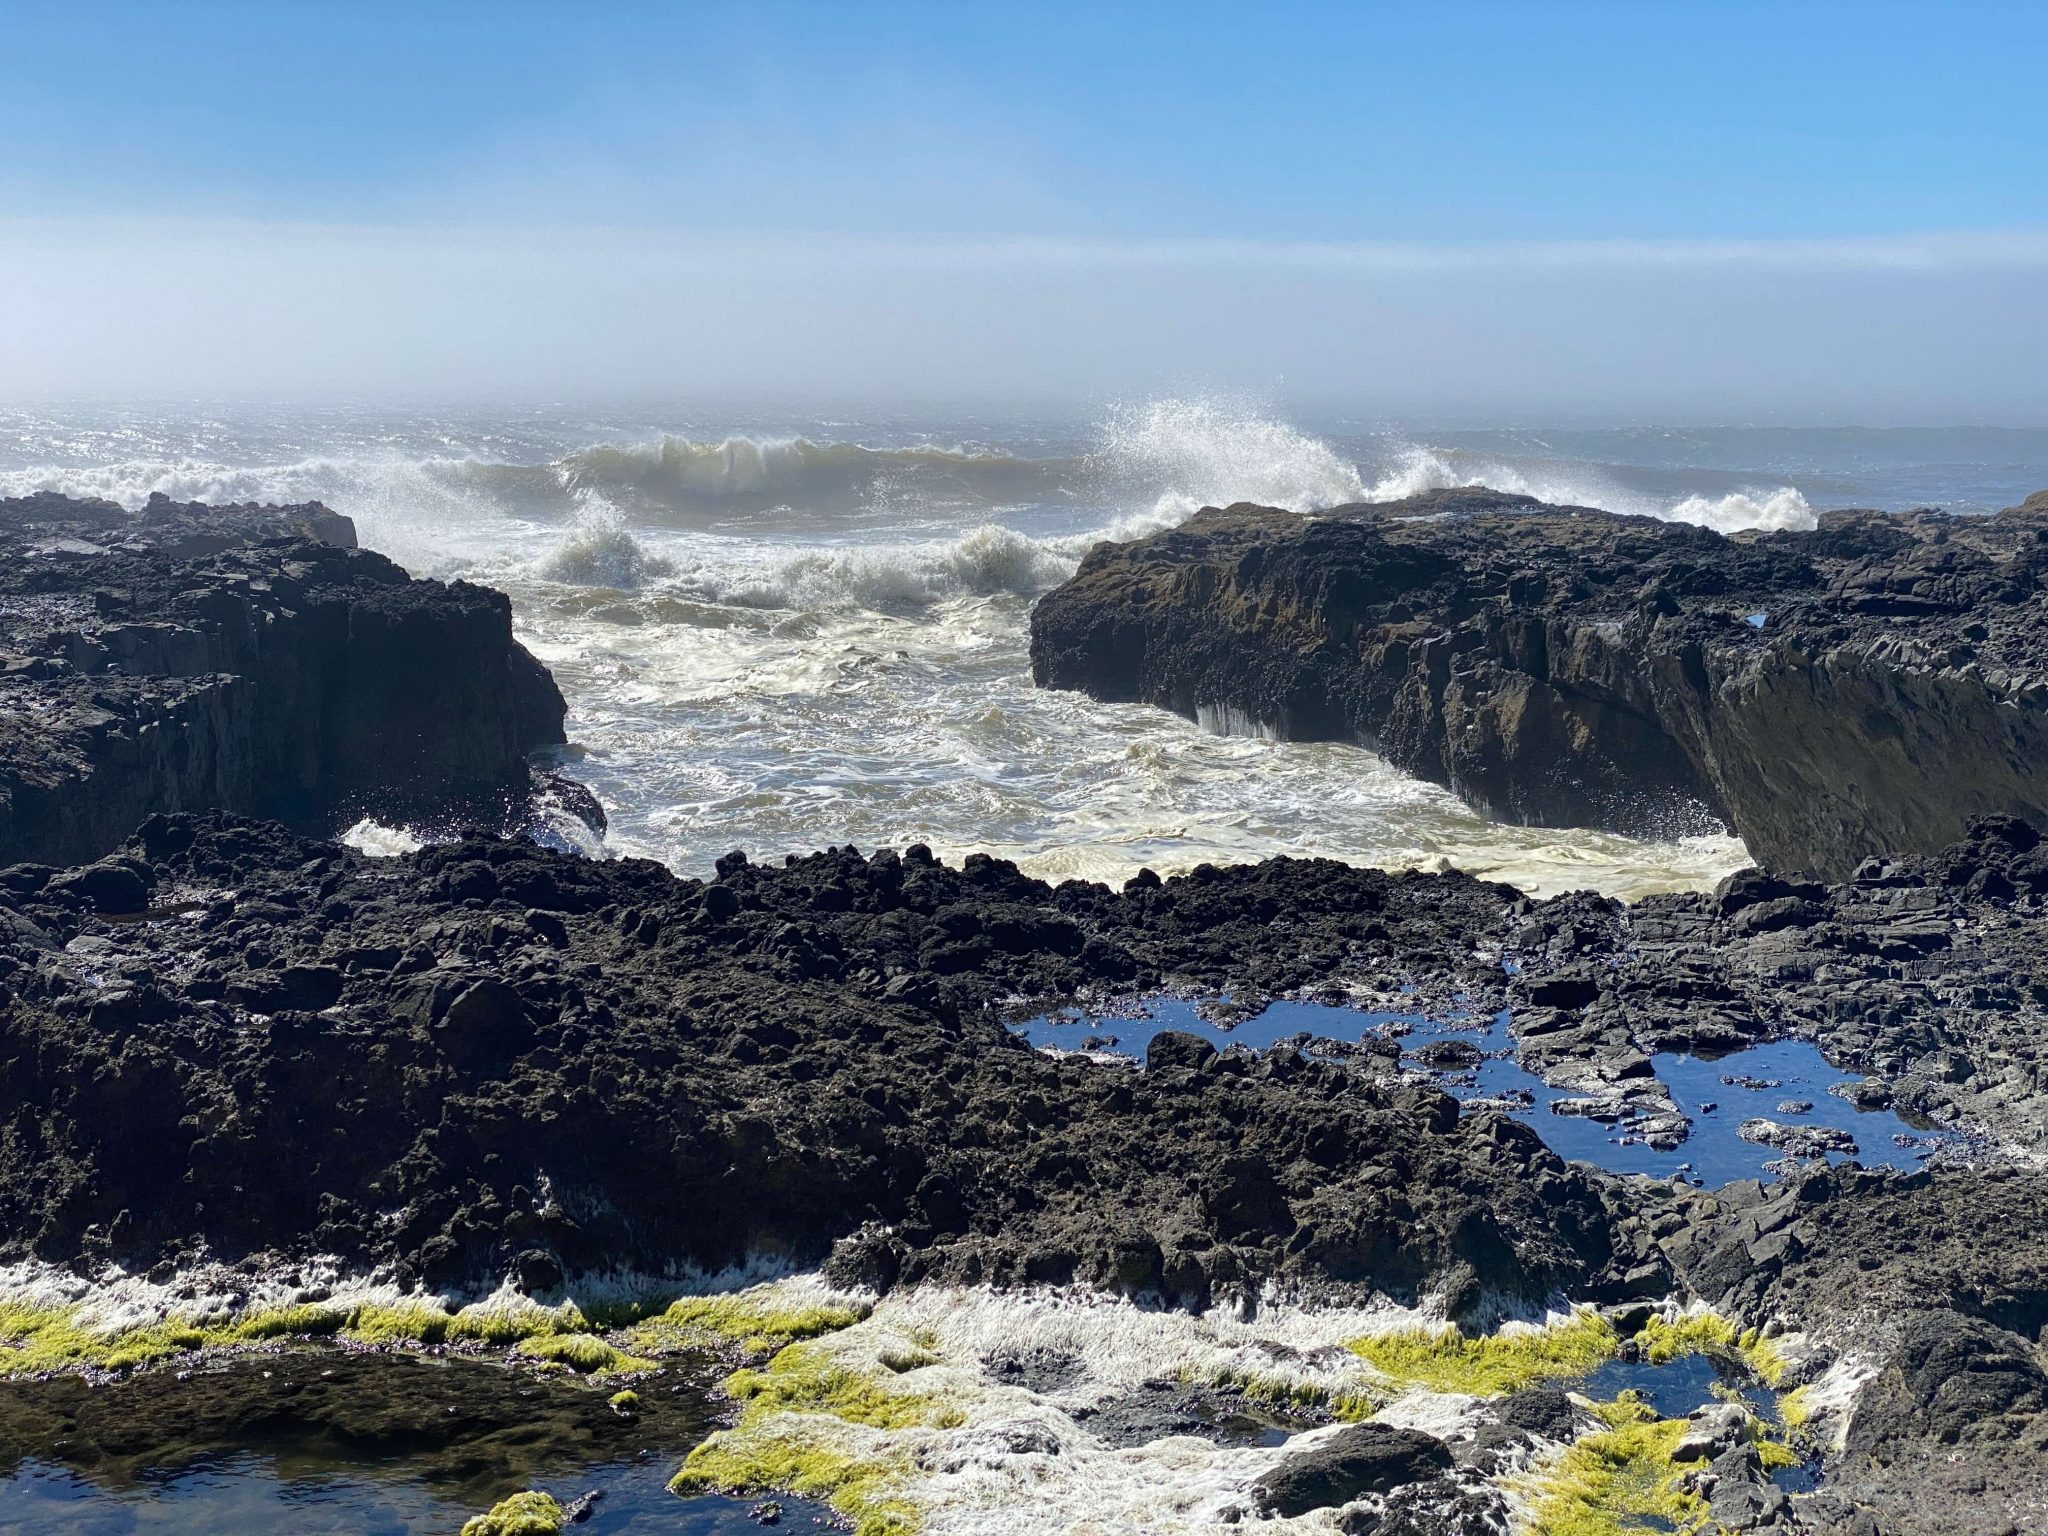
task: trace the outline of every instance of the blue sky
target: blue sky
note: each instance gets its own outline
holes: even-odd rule
[[[1012,369],[1020,391],[1142,388],[1151,371],[1343,394],[1417,366],[1416,401],[1447,408],[1459,380],[1424,366],[1432,346],[1476,347],[1469,404],[1628,401],[1657,383],[1673,403],[1735,410],[1746,389],[1783,407],[1923,409],[1840,376],[1894,365],[1956,382],[1975,365],[1979,415],[2048,385],[2026,354],[2048,339],[2048,115],[2038,104],[2048,8],[2036,5],[1143,5],[97,4],[0,2],[0,308],[25,354],[14,377],[69,389],[124,375],[271,381],[290,354],[223,333],[236,319],[300,329],[299,375],[362,388],[398,374],[448,384],[626,376],[658,386],[687,351],[704,386],[855,382],[889,360],[942,388]],[[541,318],[546,337],[505,338],[508,313]],[[1681,370],[1704,350],[1702,378],[1688,398]],[[352,360],[306,360],[346,340]]]
[[[2048,117],[2038,104],[2048,8],[2036,5],[923,5],[115,4],[0,4],[10,70],[0,101],[0,156],[16,212],[144,211],[356,220],[542,217],[518,195],[537,182],[588,217],[710,228],[1418,240],[1870,234],[2048,226]]]

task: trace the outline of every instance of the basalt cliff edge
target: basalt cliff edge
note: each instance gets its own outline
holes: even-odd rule
[[[1869,855],[1932,850],[1954,841],[1972,816],[1996,811],[2048,822],[2048,492],[1993,518],[1830,512],[1813,531],[1726,536],[1704,528],[1468,488],[1304,516],[1246,504],[1204,510],[1182,526],[1127,544],[1102,544],[1033,612],[1032,671],[1041,685],[1161,705],[1225,728],[1362,743],[1501,820],[1665,836],[1718,818],[1766,865],[1843,878]]]
[[[217,808],[278,818],[307,830],[331,831],[362,815],[516,823],[532,790],[528,753],[563,739],[564,701],[546,671],[513,640],[507,598],[474,584],[415,580],[386,557],[358,548],[352,523],[323,507],[210,507],[155,498],[138,514],[109,503],[42,495],[0,502],[0,859],[74,862],[113,850],[151,813]]]

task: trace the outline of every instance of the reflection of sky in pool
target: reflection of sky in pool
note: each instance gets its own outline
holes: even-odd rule
[[[1632,1390],[1661,1418],[1681,1418],[1717,1399],[1716,1387],[1738,1394],[1753,1413],[1775,1432],[1783,1432],[1778,1393],[1756,1382],[1732,1380],[1721,1376],[1705,1355],[1689,1353],[1657,1366],[1643,1361],[1609,1360],[1582,1377],[1558,1383],[1597,1402],[1609,1401]],[[1814,1465],[1807,1463],[1773,1470],[1771,1481],[1790,1492],[1810,1491],[1817,1483]]]
[[[141,1486],[109,1490],[70,1470],[30,1459],[0,1478],[0,1536],[218,1536],[224,1532],[278,1532],[298,1536],[449,1536],[479,1510],[449,1499],[414,1477],[402,1458],[359,1457],[353,1460],[331,1453],[315,1459],[292,1456],[288,1470],[273,1458],[238,1453],[164,1471]],[[588,1488],[602,1488],[606,1494],[584,1522],[569,1528],[593,1536],[755,1536],[763,1529],[746,1512],[760,1501],[677,1497],[665,1488],[681,1455],[664,1454],[623,1466],[595,1468],[581,1478],[543,1480],[564,1502]],[[831,1513],[804,1500],[781,1497],[784,1529],[817,1529],[812,1517]]]
[[[1036,1018],[1016,1026],[1033,1045],[1075,1051],[1087,1040],[1114,1041],[1111,1052],[1141,1059],[1151,1036],[1169,1030],[1196,1034],[1218,1045],[1263,1049],[1301,1034],[1350,1043],[1395,1032],[1406,1053],[1433,1041],[1464,1040],[1484,1054],[1476,1069],[1439,1075],[1445,1086],[1462,1100],[1524,1094],[1531,1102],[1510,1104],[1511,1113],[1533,1126],[1559,1155],[1619,1172],[1667,1177],[1685,1168],[1712,1187],[1741,1178],[1774,1179],[1765,1165],[1784,1156],[1781,1150],[1744,1141],[1735,1133],[1742,1121],[1761,1116],[1791,1126],[1820,1126],[1847,1131],[1858,1145],[1857,1161],[1868,1167],[1913,1168],[1934,1141],[1890,1110],[1860,1110],[1828,1088],[1860,1079],[1829,1066],[1815,1046],[1799,1040],[1755,1045],[1713,1060],[1663,1053],[1653,1056],[1654,1071],[1694,1128],[1679,1150],[1659,1151],[1600,1121],[1550,1112],[1549,1105],[1575,1095],[1553,1088],[1521,1067],[1513,1052],[1506,1015],[1436,1018],[1359,1010],[1297,1001],[1279,1001],[1228,1029],[1204,1018],[1190,1000],[1162,998],[1149,1001],[1137,1017],[1087,1017],[1068,1012]],[[1782,1114],[1777,1106],[1790,1100],[1811,1102],[1811,1110]],[[1763,1086],[1746,1086],[1723,1078],[1742,1078]]]

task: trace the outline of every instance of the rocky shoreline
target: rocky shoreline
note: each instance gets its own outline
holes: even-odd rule
[[[275,818],[308,831],[335,832],[362,816],[518,827],[530,812],[533,749],[562,742],[566,706],[548,673],[512,639],[509,601],[486,587],[415,580],[388,559],[357,547],[353,524],[322,506],[218,508],[154,498],[142,511],[45,494],[0,503],[0,862],[78,863],[114,850],[146,816],[164,811],[221,809]]]
[[[708,882],[506,836],[530,812],[530,750],[560,739],[563,703],[493,592],[409,579],[324,509],[113,508],[46,498],[2,504],[10,831],[0,843],[0,1250],[22,1283],[0,1302],[0,1357],[17,1375],[143,1378],[172,1358],[261,1346],[498,1350],[517,1368],[631,1377],[693,1350],[733,1355],[729,1422],[685,1461],[677,1488],[810,1492],[872,1532],[902,1532],[973,1480],[1045,1475],[1049,1503],[1098,1487],[1179,1521],[1379,1533],[1590,1529],[1620,1506],[1688,1528],[1856,1533],[2048,1528],[2048,848],[2036,826],[2041,706],[2020,660],[2041,595],[2043,506],[1946,533],[1932,518],[1829,517],[1817,533],[1741,540],[1464,493],[1286,526],[1260,508],[1204,514],[1179,533],[1099,551],[1040,611],[1047,681],[1129,658],[1104,693],[1267,712],[1324,688],[1356,735],[1395,673],[1411,741],[1472,739],[1459,720],[1526,721],[1480,777],[1526,815],[1596,811],[1631,762],[1662,800],[1697,798],[1833,878],[1747,870],[1708,894],[1538,899],[1461,874],[1394,874],[1308,859],[1053,887],[991,857],[835,848],[768,867],[731,853]],[[1777,1183],[1704,1188],[1568,1162],[1500,1104],[1462,1103],[1395,1049],[1227,1048],[1168,1031],[1138,1069],[1027,1047],[1012,1024],[1075,999],[1106,1009],[1165,993],[1204,999],[1226,1020],[1290,997],[1405,1013],[1503,1012],[1521,1063],[1605,1117],[1685,1134],[1650,1059],[1800,1039],[1867,1079],[1852,1091],[1970,1136],[1963,1153],[1909,1174],[1809,1162]],[[1783,797],[1842,765],[1848,734],[1803,730],[1786,776],[1743,769],[1739,743],[1819,707],[1810,678],[1878,678],[1892,704],[1953,735],[1936,757],[1982,758],[1955,786],[1842,774],[1803,831]],[[1676,1417],[1614,1392],[1672,1358],[1705,1360],[1746,1405]],[[329,839],[357,814],[442,820],[448,840],[388,859]],[[0,1416],[120,1435],[66,1387]],[[99,1333],[77,1311],[121,1275],[159,1299]],[[787,1412],[833,1426],[824,1461],[773,1459]],[[719,1272],[817,1277],[691,1300]],[[1823,1468],[1821,1491],[1788,1498],[1771,1471],[1808,1457]],[[578,1307],[630,1275],[642,1304]],[[1624,586],[1641,599],[1609,637],[1607,605]],[[1591,773],[1556,774],[1561,738]],[[1387,666],[1360,682],[1368,631]],[[1403,570],[1405,618],[1378,586]]]
[[[1445,785],[1495,819],[1666,836],[1717,821],[1733,829],[1765,866],[1844,878],[1867,856],[1933,851],[1957,839],[1973,816],[1999,812],[2048,819],[2048,659],[2040,641],[2048,611],[2048,492],[1992,518],[1858,512],[1825,513],[1814,531],[1728,536],[1700,527],[1466,488],[1303,516],[1248,504],[1202,510],[1181,526],[1125,544],[1100,544],[1032,613],[1034,678],[1107,700],[1150,702],[1228,729],[1366,744],[1406,771]]]

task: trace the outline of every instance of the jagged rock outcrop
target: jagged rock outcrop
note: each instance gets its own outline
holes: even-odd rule
[[[395,861],[228,816],[155,818],[118,854],[72,870],[0,868],[0,1251],[137,1272],[213,1256],[333,1254],[403,1281],[486,1288],[501,1274],[545,1291],[576,1272],[715,1266],[749,1254],[823,1263],[838,1282],[1085,1283],[1189,1305],[1283,1293],[1351,1299],[1370,1289],[1430,1294],[1469,1317],[1493,1297],[1617,1300],[1681,1293],[1748,1323],[1775,1320],[1827,1347],[1800,1355],[1800,1382],[1850,1355],[1868,1368],[1823,1399],[1846,1443],[1803,1529],[2036,1529],[2047,1452],[2039,1341],[2048,1328],[2048,1180],[2021,1160],[1902,1174],[1819,1170],[1781,1185],[1623,1180],[1560,1161],[1534,1130],[1490,1106],[1462,1105],[1393,1058],[1218,1050],[1188,1035],[1160,1034],[1142,1070],[1026,1050],[1004,1025],[1022,998],[1226,990],[1243,1006],[1338,977],[1404,1010],[1509,1008],[1526,1055],[1636,1069],[1647,1049],[1713,1049],[1776,1033],[1810,1033],[1831,1052],[1898,1069],[1881,1088],[1932,1112],[1971,1109],[2019,1137],[2043,1135],[2048,849],[2027,825],[1994,818],[1939,856],[1872,863],[1832,887],[1747,871],[1716,893],[1652,897],[1628,907],[1583,893],[1534,902],[1463,874],[1384,874],[1315,860],[1052,888],[988,858],[835,849],[766,869],[729,854],[714,882],[684,880],[645,860],[586,861],[525,842],[474,837]],[[1499,1528],[1440,1455],[1374,1473],[1370,1452],[1318,1501],[1386,1485],[1343,1514],[1347,1530]],[[1781,1510],[1762,1473],[1715,1461],[1717,1516],[1744,1530]],[[1154,1435],[1184,1405],[1169,1392],[1104,1406],[1106,1433]],[[1572,1431],[1562,1398],[1502,1422],[1547,1438]]]
[[[997,1005],[1012,990],[1063,992],[1099,975],[1138,981],[1182,952],[1220,965],[1236,930],[1208,914],[1369,913],[1382,942],[1454,925],[1505,893],[1462,877],[1398,877],[1326,863],[1286,864],[1119,898],[1098,887],[1047,888],[986,857],[950,870],[924,854],[822,854],[772,871],[734,861],[708,886],[643,860],[586,861],[519,841],[464,841],[385,861],[295,838],[273,823],[156,818],[115,862],[148,888],[152,920],[108,920],[68,877],[17,867],[0,878],[0,1248],[57,1258],[306,1249],[445,1283],[519,1274],[722,1266],[761,1252],[839,1264],[847,1279],[1094,1283],[1197,1300],[1271,1277],[1410,1293],[1453,1275],[1533,1298],[1592,1283],[1607,1261],[1607,1213],[1586,1171],[1568,1169],[1530,1129],[1416,1081],[1385,1087],[1289,1052],[1119,1072],[1035,1052],[1004,1027]],[[1277,975],[1315,971],[1341,917],[1266,950]]]
[[[1501,820],[1665,835],[1720,819],[1768,866],[1843,877],[1868,855],[1933,850],[1956,839],[1973,816],[2002,811],[2048,824],[2048,507],[2042,497],[1993,518],[1831,512],[1812,531],[1726,537],[1708,529],[1470,489],[1302,516],[1246,504],[1203,511],[1179,528],[1090,552],[1073,579],[1041,600],[1032,618],[1032,667],[1038,684],[1160,705],[1220,727],[1362,743]]]
[[[1675,1274],[1691,1291],[1741,1317],[1785,1319],[1823,1344],[1800,1380],[1839,1360],[1857,1384],[1852,1395],[1840,1391],[1823,1439],[1837,1442],[1820,1495],[1803,1507],[1813,1530],[1935,1536],[1958,1530],[2048,1531],[2048,1227],[2048,1174],[2025,1165],[1970,1172],[1950,1169],[1901,1175],[1846,1168],[1817,1172],[1780,1189],[1741,1183],[1679,1197],[1661,1220]]]
[[[215,808],[271,816],[317,831],[365,814],[506,821],[530,796],[529,752],[561,740],[565,705],[547,672],[513,640],[506,597],[471,584],[414,580],[385,557],[356,548],[353,525],[323,507],[209,507],[154,500],[139,514],[111,504],[44,495],[0,502],[0,859],[72,864],[116,848],[151,813]]]

